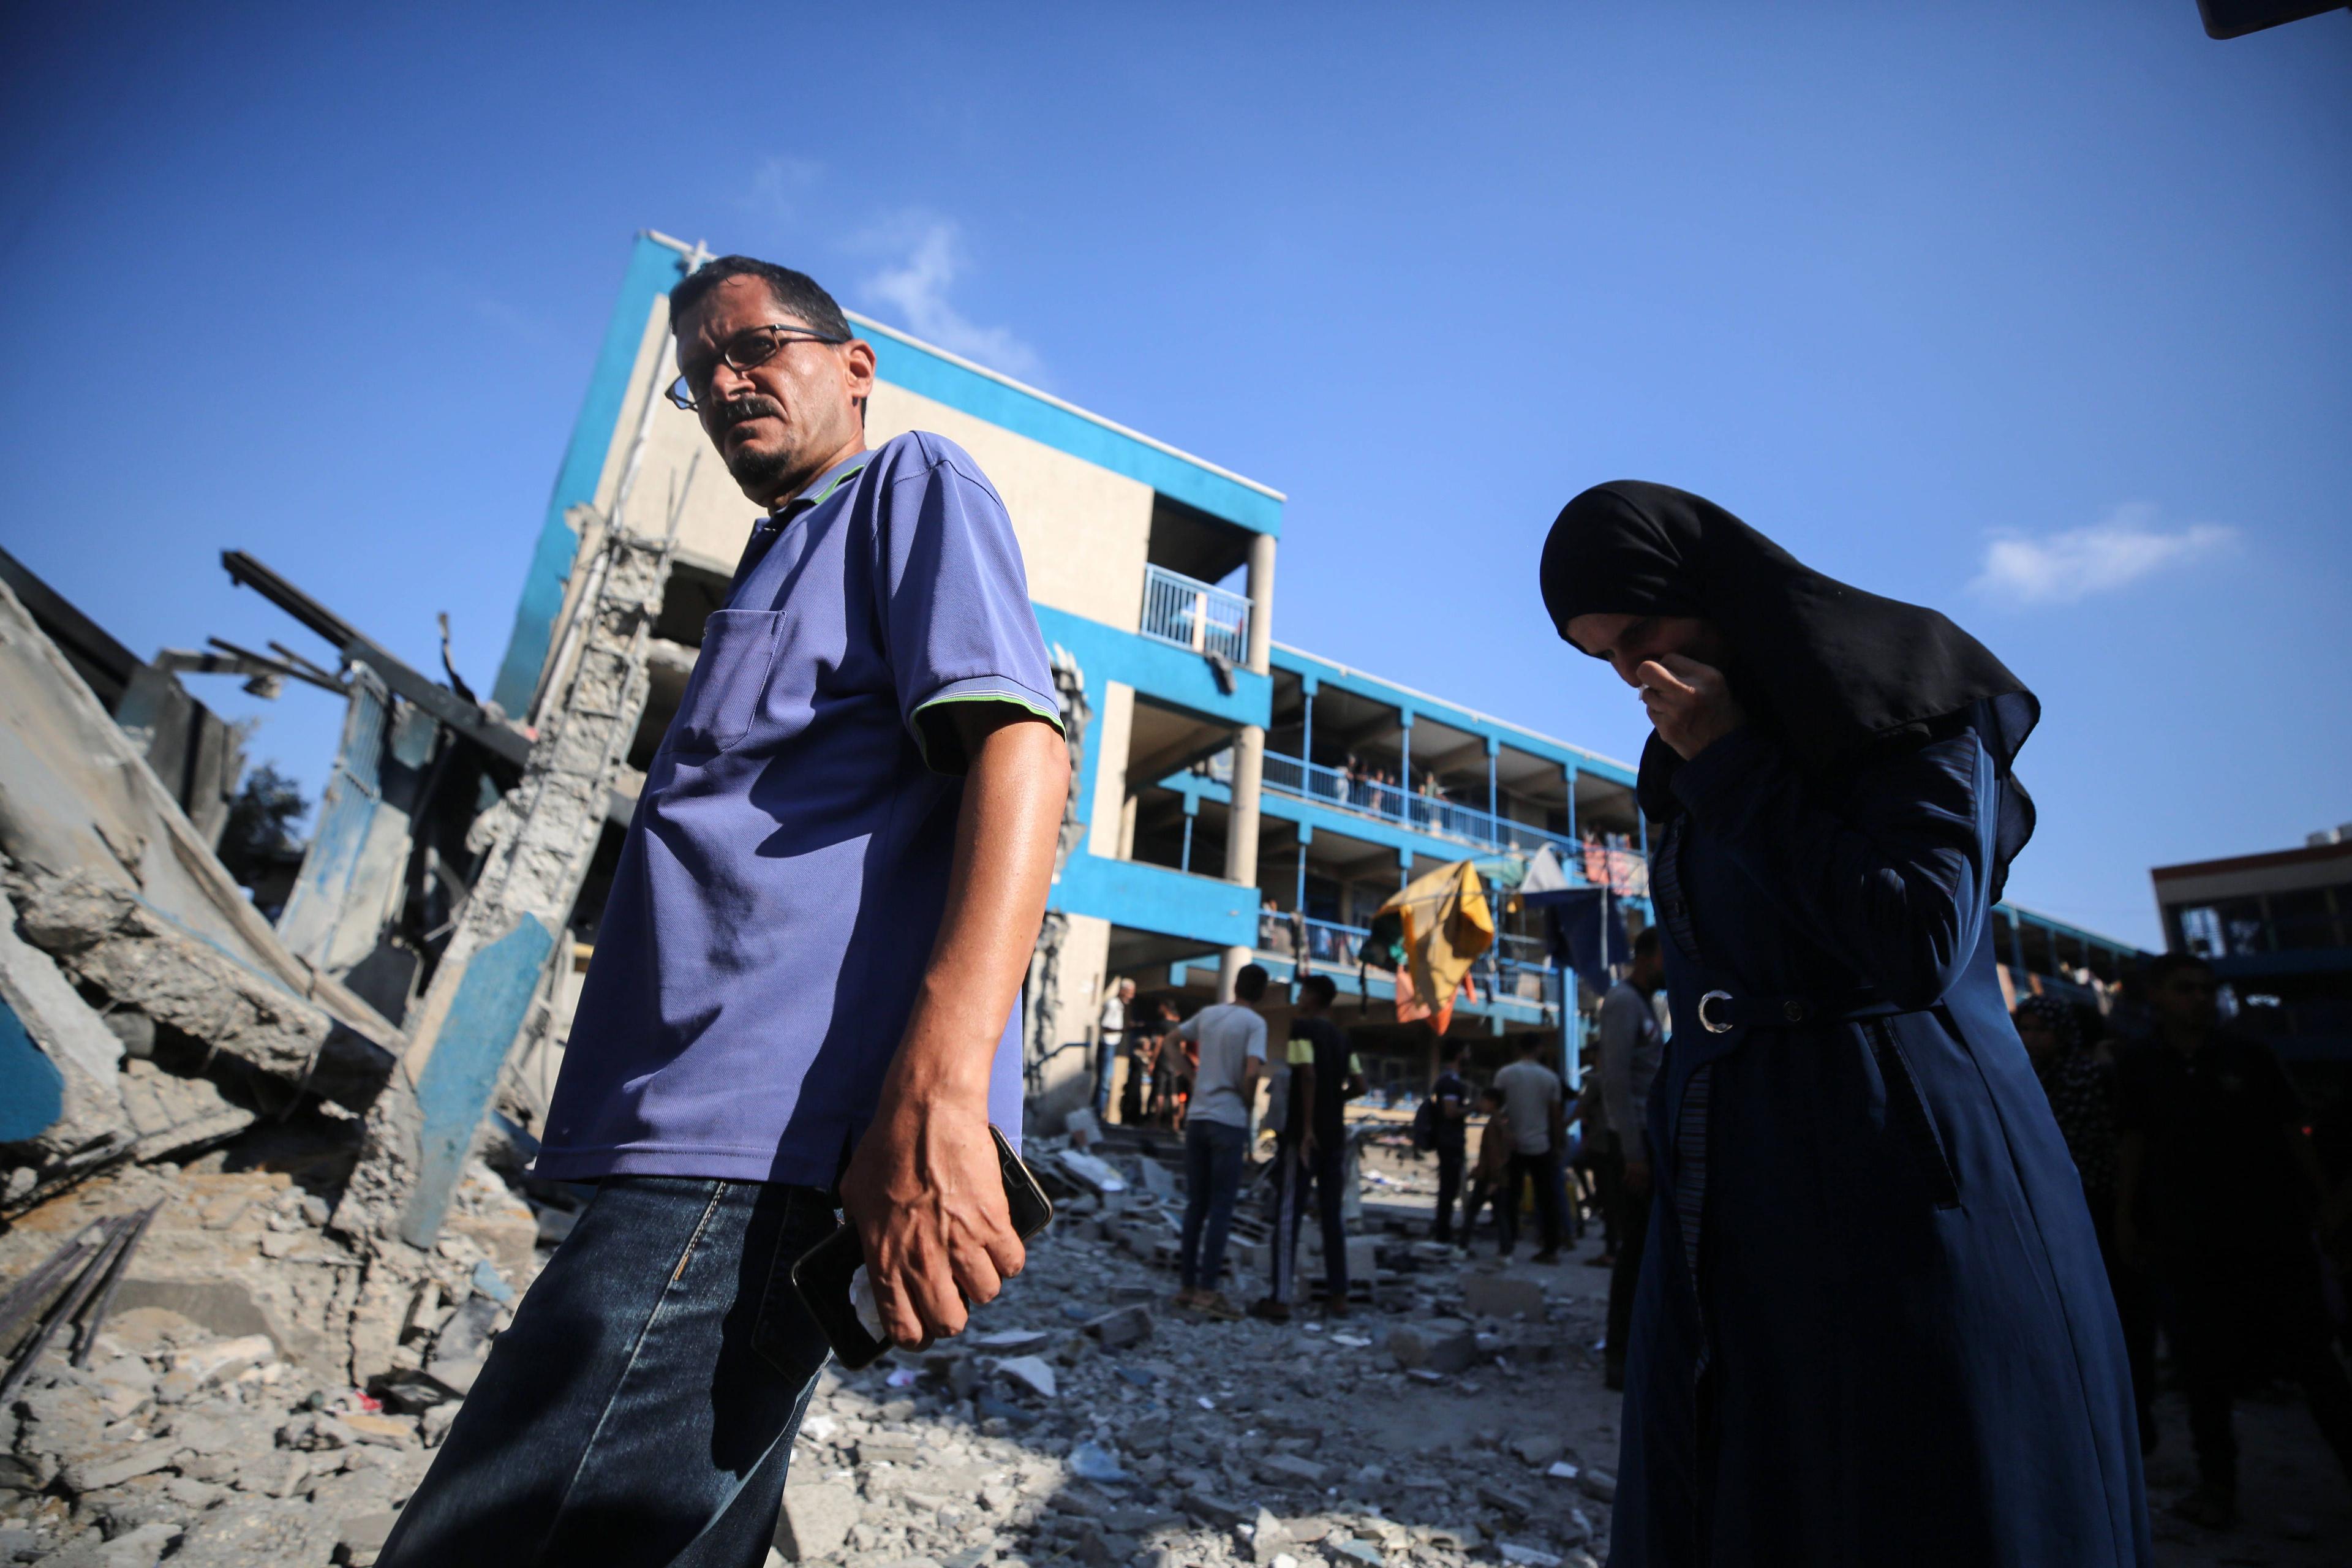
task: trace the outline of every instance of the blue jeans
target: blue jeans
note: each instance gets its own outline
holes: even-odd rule
[[[1183,1289],[1214,1288],[1223,1269],[1228,1237],[1237,1198],[1246,1139],[1245,1129],[1222,1122],[1187,1119],[1184,1143],[1187,1196],[1180,1254],[1180,1279]]]
[[[1111,1088],[1119,1045],[1118,1040],[1107,1038],[1098,1043],[1097,1049],[1097,1081],[1094,1103],[1094,1109],[1098,1121],[1108,1121]]]
[[[788,1278],[792,1264],[835,1226],[832,1194],[811,1188],[671,1177],[607,1178],[492,1347],[487,1363],[379,1559],[382,1568],[514,1568],[591,1563],[614,1568],[759,1568],[773,1536],[793,1439],[829,1349]]]

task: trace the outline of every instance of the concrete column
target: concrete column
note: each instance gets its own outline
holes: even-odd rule
[[[1234,745],[1224,878],[1244,889],[1251,920],[1252,943],[1226,949],[1221,965],[1219,992],[1221,1000],[1232,1000],[1234,976],[1252,959],[1259,900],[1257,893],[1258,849],[1265,732],[1261,726],[1244,725],[1237,733]],[[1254,617],[1252,636],[1255,643],[1257,634]]]
[[[1261,726],[1245,725],[1238,732],[1234,742],[1225,878],[1246,890],[1252,925],[1252,944],[1226,949],[1221,963],[1219,988],[1220,1000],[1231,1001],[1237,972],[1252,959],[1257,916],[1258,847],[1265,733]],[[1274,589],[1276,539],[1262,532],[1252,537],[1247,563],[1246,592],[1252,605],[1246,647],[1246,668],[1262,675],[1269,673]]]
[[[1269,669],[1274,591],[1276,541],[1272,535],[1262,533],[1252,536],[1247,563],[1246,593],[1252,605],[1246,647],[1246,666],[1251,671],[1265,675]]]

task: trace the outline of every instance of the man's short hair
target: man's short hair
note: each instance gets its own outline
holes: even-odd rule
[[[1235,977],[1235,995],[1242,1001],[1254,1003],[1262,998],[1269,980],[1268,971],[1252,963],[1242,967]]]
[[[2150,990],[2161,988],[2175,975],[2189,970],[2200,970],[2210,975],[2215,973],[2210,960],[2192,952],[2168,952],[2153,957],[2146,968],[2146,980]]]
[[[764,281],[779,311],[795,317],[822,335],[847,340],[856,334],[835,298],[806,274],[740,254],[715,258],[682,279],[669,292],[670,317],[674,332],[677,322],[726,279],[738,276],[757,277]]]
[[[1336,984],[1328,974],[1311,973],[1298,983],[1302,999],[1311,996],[1322,1005],[1328,1008],[1335,1001],[1337,991]]]
[[[1481,1101],[1494,1104],[1498,1107],[1506,1101],[1503,1091],[1490,1084],[1483,1088],[1477,1092]]]
[[[1638,960],[1656,952],[1659,946],[1658,927],[1647,926],[1635,935],[1633,941],[1632,949],[1633,957]]]

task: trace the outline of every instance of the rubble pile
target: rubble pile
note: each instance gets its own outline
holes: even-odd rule
[[[1551,1301],[1542,1285],[1423,1242],[1379,1241],[1373,1310],[1328,1322],[1211,1322],[1165,1307],[1172,1280],[1152,1263],[1167,1217],[1142,1162],[1126,1159],[1121,1189],[1064,1201],[1055,1229],[1033,1249],[1031,1266],[959,1341],[846,1375],[829,1371],[799,1439],[777,1545],[786,1559],[876,1568],[913,1561],[956,1568],[1070,1558],[1090,1565],[1425,1563],[1586,1564],[1604,1554],[1614,1435],[1591,1350],[1601,1314],[1598,1301]],[[1048,1149],[1037,1163],[1067,1172]]]
[[[1049,1149],[1038,1162],[1066,1184],[1057,1225],[1033,1247],[1031,1268],[956,1341],[824,1379],[799,1437],[775,1545],[782,1560],[862,1568],[973,1568],[1060,1560],[1152,1568],[1489,1563],[1582,1568],[1605,1551],[1610,1443],[1591,1352],[1600,1309],[1423,1242],[1366,1237],[1379,1262],[1370,1308],[1328,1323],[1212,1322],[1171,1310],[1164,1249],[1181,1200],[1133,1155],[1097,1163],[1123,1176],[1113,1192],[1083,1191]],[[82,1366],[52,1346],[0,1413],[0,1563],[86,1565],[369,1563],[520,1297],[573,1219],[567,1193],[471,1162],[441,1239],[395,1292],[387,1270],[331,1229],[335,1196],[361,1146],[355,1118],[315,1107],[283,1123],[267,1120],[191,1164],[126,1164],[26,1214],[0,1240],[0,1280],[16,1280],[91,1219],[159,1206]]]
[[[90,1218],[156,1207],[82,1365],[71,1364],[62,1335],[35,1364],[0,1414],[0,1563],[34,1561],[66,1568],[194,1564],[369,1563],[538,1266],[541,1216],[480,1161],[469,1167],[441,1241],[411,1262],[412,1281],[395,1295],[368,1286],[385,1276],[329,1226],[333,1187],[347,1174],[359,1144],[355,1121],[318,1114],[262,1127],[189,1164],[126,1165],[26,1215],[0,1240],[0,1279],[17,1280]],[[570,1215],[550,1205],[545,1228],[559,1235]]]

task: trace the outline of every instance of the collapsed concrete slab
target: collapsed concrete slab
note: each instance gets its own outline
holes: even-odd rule
[[[0,863],[19,936],[52,961],[72,988],[180,1031],[208,1047],[359,1109],[370,1104],[404,1041],[397,1031],[344,987],[295,958],[245,894],[133,744],[9,588],[0,583],[0,685],[11,697],[0,717]]]
[[[0,893],[0,1006],[7,1016],[0,1020],[0,1142],[13,1144],[30,1163],[43,1165],[110,1149],[131,1137],[117,1086],[123,1046],[45,953],[25,942],[16,933],[16,910]]]

